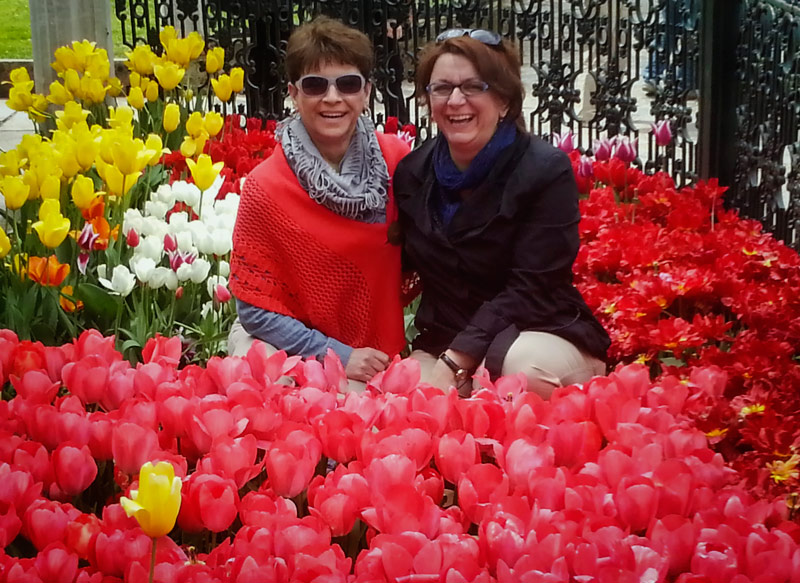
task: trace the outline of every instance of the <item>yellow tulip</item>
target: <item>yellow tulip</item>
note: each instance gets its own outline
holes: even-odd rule
[[[36,94],[32,94],[33,99],[31,107],[28,110],[28,116],[34,121],[38,123],[42,123],[50,116],[47,112],[49,105],[47,99],[44,95]]]
[[[28,83],[32,81],[28,72],[27,68],[23,67],[19,67],[12,70],[9,77],[10,81],[12,85],[16,85],[22,83]]]
[[[93,165],[98,151],[99,143],[99,139],[88,127],[85,122],[76,124],[72,127],[71,134],[75,144],[76,159],[82,171],[87,172]]]
[[[165,26],[160,30],[159,34],[159,38],[162,45],[166,50],[170,41],[178,38],[177,32],[173,26]]]
[[[171,39],[168,43],[164,55],[166,60],[174,63],[184,68],[188,66],[191,60],[191,47],[187,39]]]
[[[158,100],[159,96],[159,86],[157,82],[153,81],[148,81],[145,91],[145,96],[150,103],[154,102]]]
[[[201,191],[207,190],[214,182],[224,166],[224,162],[212,163],[211,157],[206,154],[201,154],[196,162],[190,158],[186,160],[195,184]]]
[[[107,51],[104,49],[98,49],[86,57],[86,61],[85,70],[87,75],[101,82],[109,79],[110,67]]]
[[[65,71],[63,78],[66,89],[76,96],[82,96],[81,79],[76,69],[69,69]]]
[[[46,178],[40,186],[40,195],[42,199],[60,199],[61,182],[60,177],[53,175]]]
[[[32,86],[29,89],[28,84],[20,84],[18,85],[13,85],[9,90],[9,97],[7,101],[7,106],[11,109],[16,111],[27,112],[33,103],[33,96],[31,92]],[[31,86],[34,82],[30,82]]]
[[[58,166],[61,170],[65,178],[69,179],[76,175],[82,169],[78,159],[78,153],[75,143],[69,135],[65,134],[61,134],[57,139],[54,135],[54,144],[56,159]],[[44,182],[40,181],[39,185],[40,191],[40,196],[44,197],[41,191]]]
[[[0,259],[4,258],[9,252],[11,248],[11,244],[9,239],[4,230],[0,228]]]
[[[165,61],[163,64],[155,66],[154,71],[156,78],[163,89],[168,91],[174,89],[182,80],[185,74],[185,69],[173,62],[169,61]]]
[[[106,97],[107,86],[100,80],[86,74],[81,80],[81,89],[84,99],[92,103],[103,103]]]
[[[169,149],[164,148],[160,136],[153,134],[149,134],[146,140],[145,145],[146,151],[150,151],[154,153],[146,163],[150,166],[154,166],[159,163],[163,154],[169,153]]]
[[[189,135],[185,135],[183,141],[179,149],[180,153],[186,158],[193,157],[198,150],[198,147],[197,141]],[[203,151],[201,149],[198,151]]]
[[[107,185],[107,189],[110,194],[122,197],[135,185],[142,173],[141,171],[125,175],[114,165],[105,163],[102,159],[98,159],[97,164],[97,169],[98,173]]]
[[[78,61],[78,70],[86,70],[88,60],[97,51],[96,46],[96,42],[85,40],[81,41],[73,41],[71,45],[73,51]],[[104,48],[99,50],[105,53]]]
[[[165,106],[163,116],[163,128],[168,133],[176,130],[179,124],[181,116],[180,107],[174,103],[170,103]]]
[[[230,100],[232,92],[231,79],[227,74],[221,74],[218,79],[212,79],[211,81],[214,92],[218,99],[224,102],[226,102]]]
[[[109,127],[128,134],[132,134],[133,114],[133,110],[127,106],[123,105],[116,108],[112,107],[109,108],[109,116],[107,120]]]
[[[209,50],[206,55],[206,73],[213,74],[219,71],[224,66],[225,56],[225,51],[223,47],[216,47]]]
[[[55,113],[57,120],[56,122],[59,129],[68,130],[75,124],[79,122],[85,122],[90,112],[82,108],[80,104],[75,101],[69,101],[64,105],[64,109]]]
[[[238,93],[243,90],[244,82],[244,70],[240,67],[234,67],[230,72],[231,87],[233,92]]]
[[[138,45],[131,51],[125,52],[128,59],[125,64],[130,70],[140,75],[152,75],[154,70],[154,65],[157,58],[148,45]]]
[[[231,98],[231,94],[233,90],[231,86],[231,78],[224,74],[221,74],[218,79],[211,79],[211,86],[214,90],[214,93],[220,101],[227,101]]]
[[[115,139],[111,144],[111,154],[114,166],[116,166],[122,174],[127,175],[133,174],[142,171],[152,157],[156,152],[149,148],[147,148],[142,140],[138,138],[134,139],[118,134]]]
[[[146,462],[142,467],[139,474],[139,490],[131,490],[131,498],[121,497],[120,503],[127,515],[135,518],[144,532],[149,536],[155,538],[167,535],[174,527],[181,504],[181,479],[175,476],[173,467],[170,463],[162,461],[154,465],[150,462]]]
[[[202,53],[205,47],[205,42],[202,36],[198,32],[194,31],[187,36],[186,40],[189,46],[190,58],[193,60],[198,58]]]
[[[204,126],[209,136],[214,137],[221,131],[224,123],[224,119],[221,114],[213,111],[210,111],[206,113],[204,120]]]
[[[8,150],[10,151],[0,153],[0,176],[14,176],[19,174],[21,167],[25,164],[26,160],[20,158],[20,153],[16,150]]]
[[[62,106],[69,101],[73,100],[73,95],[67,88],[58,81],[53,81],[49,87],[49,94],[47,98],[51,103]]]
[[[204,130],[203,117],[201,113],[195,110],[188,118],[186,122],[186,131],[192,138],[196,138],[200,136]]]
[[[0,192],[4,197],[6,209],[15,210],[21,208],[28,199],[30,190],[29,185],[24,182],[22,177],[18,176],[4,176],[0,182]]]
[[[59,202],[54,199],[49,199],[42,202],[39,213],[40,219],[31,226],[37,233],[40,239],[44,245],[50,248],[58,247],[65,240],[70,228],[70,221],[61,215]]]
[[[71,196],[74,203],[79,209],[84,210],[89,209],[96,196],[93,180],[87,176],[79,175],[75,179],[72,185],[71,192]]]
[[[71,69],[77,71],[82,68],[78,55],[68,46],[62,46],[55,50],[54,55],[56,60],[51,64],[52,68],[59,73],[63,73],[66,71]]]
[[[117,97],[122,94],[123,90],[121,82],[119,78],[115,77],[111,77],[107,82],[108,83],[107,90],[108,95],[112,97]]]
[[[144,106],[144,100],[145,100],[143,92],[140,87],[132,87],[127,97],[127,103],[137,110],[141,110]]]

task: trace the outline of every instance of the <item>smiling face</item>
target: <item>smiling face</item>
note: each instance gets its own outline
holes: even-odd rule
[[[327,162],[335,166],[339,164],[347,150],[356,127],[357,120],[367,106],[371,85],[367,82],[362,90],[355,94],[341,94],[332,82],[322,96],[307,96],[293,83],[289,85],[289,92],[298,113],[311,139]],[[360,74],[357,66],[338,63],[325,63],[312,70],[306,71],[303,75],[318,75],[323,77],[332,78],[350,74]]]
[[[463,170],[489,141],[494,134],[500,120],[507,114],[508,106],[491,90],[466,98],[460,89],[456,88],[448,98],[429,96],[430,111],[434,121],[447,140],[452,158],[458,168]],[[430,83],[444,82],[457,85],[469,80],[481,80],[476,68],[469,59],[459,54],[445,53],[438,57],[431,72]]]

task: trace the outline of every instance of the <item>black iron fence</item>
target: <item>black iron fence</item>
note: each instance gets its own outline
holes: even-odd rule
[[[121,20],[125,45],[148,43],[158,51],[158,29],[171,24],[183,33],[198,29],[211,46],[224,46],[230,61],[246,70],[246,107],[248,114],[271,118],[286,115],[286,84],[282,55],[292,29],[319,14],[332,15],[366,32],[374,42],[378,66],[375,71],[372,110],[379,124],[387,114],[417,124],[422,140],[432,134],[427,114],[413,99],[413,73],[419,49],[442,31],[455,26],[494,29],[517,43],[523,63],[523,80],[529,93],[525,105],[531,131],[545,136],[572,130],[580,148],[589,150],[596,138],[621,134],[639,138],[640,157],[647,170],[666,169],[681,183],[715,175],[731,188],[728,200],[746,215],[760,219],[766,227],[795,248],[800,248],[800,143],[796,116],[800,107],[799,0],[469,0],[115,0],[116,16]],[[668,119],[675,138],[670,146],[658,148],[649,132],[651,122]]]

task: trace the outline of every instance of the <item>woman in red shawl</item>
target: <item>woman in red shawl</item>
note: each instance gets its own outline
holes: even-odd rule
[[[256,337],[272,348],[307,357],[322,357],[330,349],[340,357],[349,380],[365,382],[384,369],[405,344],[402,314],[400,248],[388,242],[388,226],[397,218],[389,180],[399,160],[408,152],[408,146],[395,136],[376,133],[370,119],[365,115],[371,88],[369,78],[375,55],[368,37],[334,19],[320,17],[296,30],[289,39],[286,57],[289,91],[297,112],[279,127],[280,144],[271,156],[251,172],[243,188],[234,234],[230,284],[237,303],[239,318],[229,336],[229,354],[244,355]]]

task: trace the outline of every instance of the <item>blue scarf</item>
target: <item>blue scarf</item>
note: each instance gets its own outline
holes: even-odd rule
[[[465,171],[459,171],[452,159],[447,142],[444,135],[440,134],[434,147],[433,164],[438,186],[432,202],[437,217],[445,227],[449,225],[462,202],[459,192],[474,188],[482,182],[492,169],[503,150],[512,144],[516,137],[516,126],[513,121],[507,120],[499,124],[493,136],[474,158]]]

